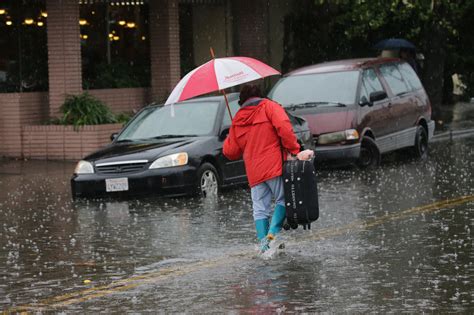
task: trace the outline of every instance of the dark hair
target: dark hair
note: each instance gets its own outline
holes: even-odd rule
[[[239,105],[241,105],[250,98],[253,97],[262,97],[262,94],[260,89],[259,86],[255,85],[244,85],[241,89],[240,95],[239,98]]]

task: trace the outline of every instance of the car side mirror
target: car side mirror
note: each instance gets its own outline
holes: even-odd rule
[[[370,93],[370,103],[372,103],[372,104],[377,101],[383,100],[383,99],[387,98],[387,93],[384,91],[378,91]]]
[[[359,105],[362,106],[372,106],[372,105],[369,101],[366,96],[362,96],[359,101]]]
[[[226,127],[228,128],[224,128],[221,132],[219,136],[219,140],[222,141],[224,141],[229,133],[230,129],[231,128]]]
[[[110,137],[110,140],[112,141],[116,140],[115,139],[118,135],[118,133],[112,133]]]

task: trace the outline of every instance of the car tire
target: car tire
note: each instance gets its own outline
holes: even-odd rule
[[[422,126],[418,126],[415,137],[415,144],[413,148],[413,152],[416,159],[423,160],[427,159],[428,153],[428,135],[425,128]]]
[[[381,161],[381,156],[380,151],[377,145],[373,139],[367,136],[363,136],[361,143],[361,146],[359,158],[357,161],[357,165],[362,169],[370,169],[375,168],[379,166]]]
[[[220,180],[219,175],[215,167],[210,163],[205,162],[201,165],[198,170],[197,175],[197,194],[203,197],[214,196],[218,194]]]

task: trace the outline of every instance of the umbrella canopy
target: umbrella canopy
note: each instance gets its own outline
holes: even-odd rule
[[[403,49],[401,48],[406,49],[414,50],[417,48],[414,44],[407,40],[398,38],[390,38],[388,39],[382,40],[373,46],[374,49],[380,50],[384,50]]]
[[[184,77],[180,81],[173,90],[165,104],[171,104],[204,94],[225,89],[234,86],[273,75],[277,75],[281,73],[262,62],[252,58],[246,57],[227,57],[225,58],[215,58],[191,71]]]

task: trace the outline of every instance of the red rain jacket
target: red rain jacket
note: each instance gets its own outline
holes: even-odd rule
[[[223,148],[223,152],[226,157],[231,160],[236,160],[243,157],[250,188],[272,178],[282,175],[282,146],[289,152],[296,155],[300,150],[300,146],[298,143],[289,119],[285,111],[279,104],[267,99],[263,99],[256,105],[245,106],[239,109],[232,122],[229,134],[224,143]]]

